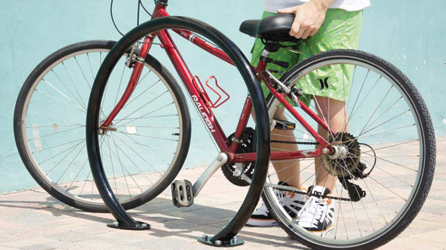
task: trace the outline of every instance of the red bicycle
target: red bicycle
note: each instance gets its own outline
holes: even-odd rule
[[[227,137],[213,111],[226,101],[225,92],[212,76],[206,82],[220,97],[214,102],[197,76],[191,73],[170,34],[168,28],[206,51],[228,63],[237,65],[245,80],[249,72],[240,68],[240,62],[233,62],[234,56],[202,38],[214,34],[213,28],[196,21],[180,17],[170,17],[166,11],[167,0],[157,0],[152,21],[142,24],[127,34],[116,44],[109,42],[87,42],[63,49],[52,62],[43,63],[33,72],[22,90],[16,107],[15,124],[16,141],[23,160],[35,179],[52,195],[68,204],[92,211],[104,211],[104,204],[98,199],[97,190],[85,195],[86,186],[93,185],[90,171],[81,158],[85,138],[64,143],[53,138],[69,134],[84,125],[75,121],[76,112],[83,118],[87,110],[87,145],[91,166],[102,166],[111,190],[120,198],[120,202],[126,210],[152,200],[170,185],[180,170],[188,153],[191,136],[191,120],[184,95],[175,79],[155,57],[155,47],[165,51],[184,84],[192,102],[220,151],[213,162],[195,184],[185,181],[177,181],[172,184],[174,204],[178,206],[190,206],[206,182],[216,170],[221,169],[228,180],[237,186],[246,187],[257,177],[267,175],[263,191],[263,199],[281,227],[293,238],[313,248],[373,248],[386,243],[404,230],[421,209],[431,185],[435,164],[435,137],[429,113],[418,91],[402,72],[386,61],[364,52],[348,50],[337,50],[318,54],[292,67],[278,80],[266,66],[273,64],[285,66],[283,62],[271,60],[268,55],[287,40],[292,17],[280,15],[261,20],[247,21],[242,24],[241,31],[252,36],[261,37],[265,43],[265,50],[254,72],[258,79],[264,82],[270,93],[266,99],[267,112],[262,114],[260,101],[248,95],[240,112],[240,118],[234,133]],[[301,186],[315,185],[323,172],[338,179],[329,198],[336,202],[335,219],[336,227],[331,234],[322,237],[302,229],[284,208],[278,191],[286,191],[287,195],[300,194],[305,192],[283,185],[289,179],[299,175]],[[343,122],[341,129],[333,129],[331,123],[331,98],[323,87],[329,77],[322,72],[351,71],[351,77],[337,77],[340,81],[327,84],[351,85],[350,92],[344,91],[345,107],[342,112]],[[258,123],[267,113],[271,132],[270,168],[254,168],[255,164],[265,164],[265,147],[256,142],[256,133],[263,132],[246,126],[254,104]],[[90,92],[90,88],[79,89],[75,77],[92,87],[88,109],[83,91]],[[303,93],[300,86],[318,86],[318,93]],[[256,206],[258,192],[252,192],[247,211]],[[95,71],[92,66],[102,64],[94,84],[90,85]],[[36,136],[37,128],[48,128],[47,134]],[[280,174],[294,167],[294,175],[285,177]],[[78,75],[69,69],[69,59]],[[247,83],[248,88],[252,94],[257,90]],[[45,146],[42,138],[51,138]],[[251,189],[259,189],[258,185],[251,185]],[[53,105],[41,104],[50,100]],[[66,72],[64,81],[61,72]],[[90,70],[92,77],[86,78]]]

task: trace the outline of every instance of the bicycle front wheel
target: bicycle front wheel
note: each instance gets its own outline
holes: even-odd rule
[[[53,53],[38,65],[26,80],[17,100],[14,118],[14,129],[16,144],[23,162],[32,176],[41,187],[58,200],[68,205],[91,212],[108,212],[95,185],[89,166],[85,138],[85,125],[87,104],[93,81],[103,60],[116,42],[112,41],[86,41],[67,46]],[[153,57],[147,56],[145,63],[146,77],[139,82],[141,86],[147,88],[156,83],[151,89],[144,93],[140,93],[139,100],[145,100],[157,91],[165,91],[165,95],[171,102],[170,111],[178,117],[175,121],[168,125],[160,123],[164,117],[152,118],[156,123],[142,125],[135,120],[122,120],[112,139],[111,135],[104,136],[103,145],[106,149],[108,162],[113,162],[106,169],[114,190],[124,208],[129,209],[140,206],[157,196],[160,191],[157,182],[163,180],[172,180],[181,168],[188,150],[190,139],[190,121],[186,103],[175,80],[167,70]],[[155,129],[162,132],[157,137],[162,137],[168,134],[176,139],[170,143],[168,152],[153,153],[142,140],[149,133],[153,134]],[[145,168],[136,169],[129,160],[144,161]],[[133,156],[137,143],[141,143],[144,150],[137,156]],[[153,116],[159,115],[161,111],[153,112]],[[140,138],[128,142],[128,138]],[[102,116],[109,110],[102,110]],[[121,140],[125,140],[127,144],[120,143]],[[151,121],[148,117],[145,121]]]
[[[435,163],[435,138],[431,119],[424,101],[415,87],[405,75],[391,64],[373,55],[359,51],[345,50],[336,50],[318,54],[303,61],[291,69],[280,80],[290,87],[294,85],[305,90],[301,99],[331,128],[337,125],[337,135],[319,128],[319,135],[325,133],[328,141],[347,153],[324,156],[318,159],[304,159],[300,161],[274,162],[270,168],[267,182],[277,186],[265,188],[263,198],[272,213],[280,225],[291,237],[308,246],[317,249],[372,249],[384,244],[400,234],[410,223],[420,210],[428,194],[433,178]],[[305,188],[316,185],[328,187],[327,179],[335,181],[327,202],[334,211],[332,215],[315,212],[320,208],[306,208],[313,211],[313,231],[304,229],[298,222],[303,213],[292,216],[284,207],[283,197],[276,197],[280,186],[298,176],[300,186]],[[288,149],[282,141],[298,144],[299,149],[314,149],[316,142],[306,130],[289,111],[280,106],[276,99],[271,95],[266,99],[271,120],[279,118],[296,124],[296,128],[289,135],[278,129],[272,130],[272,151],[284,151]],[[316,229],[321,219],[329,218],[325,228]],[[313,120],[296,106],[295,110],[308,121]],[[280,176],[282,171],[289,171],[289,167],[295,170],[285,178]],[[308,122],[317,131],[319,126],[314,122]],[[341,90],[335,93],[331,90],[333,86]],[[284,190],[286,195],[290,194],[289,189]],[[303,202],[309,202],[309,198],[304,198]],[[321,177],[322,173],[331,177]]]

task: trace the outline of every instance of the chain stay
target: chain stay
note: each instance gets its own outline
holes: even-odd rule
[[[313,142],[295,141],[287,141],[275,140],[271,140],[272,143],[292,144],[307,145],[319,145],[319,143],[317,142]],[[346,201],[353,201],[349,198],[338,197],[332,196],[328,196],[316,195],[312,195],[319,198],[327,198],[335,200]],[[295,190],[294,193],[307,195],[307,192],[303,191]]]
[[[295,141],[287,141],[275,140],[271,140],[272,143],[292,144],[307,145],[319,145],[319,143],[317,142],[313,142]],[[320,198],[327,198],[335,200],[348,201],[352,201],[351,199],[347,198],[331,196],[313,195],[314,196]],[[296,190],[292,192],[294,193],[307,195],[307,192],[303,191]]]

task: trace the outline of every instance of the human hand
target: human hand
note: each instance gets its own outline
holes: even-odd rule
[[[297,38],[305,39],[316,34],[319,29],[323,23],[325,16],[327,10],[329,6],[334,0],[313,0],[301,5],[289,8],[278,10],[278,14],[294,14],[295,18],[289,34]]]

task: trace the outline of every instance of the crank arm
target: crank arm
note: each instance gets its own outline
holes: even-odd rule
[[[220,153],[217,157],[202,174],[198,179],[193,185],[193,193],[194,197],[197,197],[199,193],[204,186],[214,173],[225,164],[227,163],[229,158],[228,157],[225,153]]]

